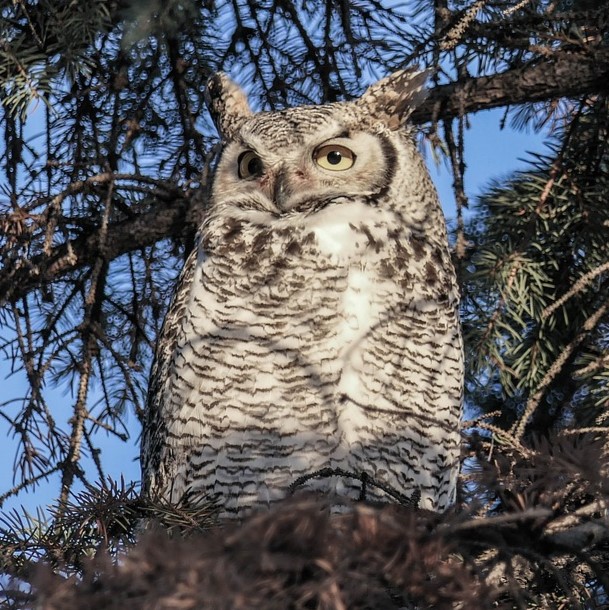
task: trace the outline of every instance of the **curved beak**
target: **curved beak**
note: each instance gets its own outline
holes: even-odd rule
[[[284,165],[280,165],[269,169],[264,175],[260,181],[260,187],[272,201],[279,210],[284,211],[289,210],[288,202],[293,193],[293,189],[289,177],[289,172]]]
[[[288,173],[285,167],[282,164],[274,174],[274,179],[272,185],[272,191],[271,196],[273,201],[279,209],[284,210],[286,209],[286,204],[292,193]]]

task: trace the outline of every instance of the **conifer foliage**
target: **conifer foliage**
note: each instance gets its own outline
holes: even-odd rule
[[[605,426],[607,418],[607,328],[609,248],[606,231],[609,226],[609,211],[606,204],[609,185],[608,107],[606,96],[574,103],[568,124],[556,129],[547,154],[530,160],[530,168],[491,188],[479,201],[468,232],[472,246],[467,262],[464,309],[471,360],[470,372],[472,393],[481,409],[488,400],[502,403],[501,421],[521,433],[527,430],[542,433],[567,426],[588,427]]]
[[[24,382],[22,395],[0,395],[0,419],[15,451],[14,461],[2,449],[3,464],[14,466],[14,485],[0,492],[0,504],[48,480],[57,482],[57,498],[51,513],[4,512],[0,517],[0,570],[15,580],[0,579],[9,608],[197,608],[609,608],[608,444],[609,320],[609,3],[597,0],[411,0],[401,3],[376,1],[200,0],[0,0],[0,350],[5,370]],[[131,443],[138,437],[152,350],[177,274],[204,209],[217,143],[203,105],[204,84],[211,73],[225,69],[246,85],[260,108],[339,100],[358,95],[374,78],[413,63],[430,68],[430,98],[413,116],[433,150],[452,167],[457,208],[453,252],[461,276],[468,370],[461,503],[446,515],[429,515],[410,507],[347,507],[344,515],[328,516],[321,501],[297,497],[238,528],[217,529],[212,504],[192,513],[182,507],[142,504],[135,484],[109,481],[99,440],[103,434]],[[501,177],[467,212],[465,134],[469,113],[499,106],[506,122],[548,134],[548,148],[529,158],[528,169]]]

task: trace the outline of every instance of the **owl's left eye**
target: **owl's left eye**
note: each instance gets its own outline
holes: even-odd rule
[[[238,159],[238,176],[243,179],[261,175],[263,170],[262,160],[252,151],[246,151],[241,153]]]
[[[314,161],[323,169],[335,171],[343,171],[351,168],[355,162],[356,156],[351,150],[343,146],[334,144],[327,144],[316,149],[313,155]]]

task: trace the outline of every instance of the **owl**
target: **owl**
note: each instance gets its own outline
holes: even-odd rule
[[[336,498],[383,502],[415,497],[422,508],[439,511],[454,503],[458,476],[463,373],[462,343],[458,318],[458,291],[440,203],[406,120],[425,97],[425,73],[410,69],[396,72],[372,86],[355,101],[295,107],[273,112],[252,113],[243,91],[224,74],[213,75],[208,84],[208,106],[223,143],[214,174],[209,203],[193,249],[184,266],[158,342],[152,371],[142,449],[144,494],[184,506],[210,499],[218,503],[223,518],[240,518],[287,496],[295,487]]]

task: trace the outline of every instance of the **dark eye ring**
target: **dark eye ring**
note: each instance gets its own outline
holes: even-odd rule
[[[245,151],[238,156],[238,176],[243,179],[261,175],[263,170],[263,165],[261,159],[252,151]]]

